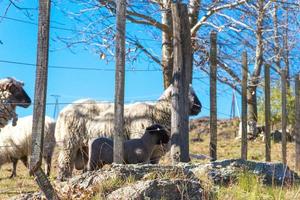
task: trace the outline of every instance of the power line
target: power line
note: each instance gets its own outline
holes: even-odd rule
[[[57,116],[59,112],[59,100],[58,102],[59,97],[62,97],[60,95],[52,94],[53,95],[49,95],[55,98],[55,102],[53,115],[53,119],[57,119]]]
[[[59,69],[71,70],[75,70],[98,71],[105,71],[114,72],[115,70],[115,68],[108,68],[90,67],[72,67],[68,66],[52,65],[48,65],[48,68]],[[24,62],[19,61],[3,60],[0,59],[0,63],[12,64],[19,65],[34,67],[38,66],[34,63]],[[124,71],[131,72],[162,72],[162,69],[127,69]],[[201,78],[205,78],[205,76],[202,76],[193,78],[194,79],[200,80]]]
[[[55,26],[50,26],[50,29],[62,30],[64,31],[77,32],[84,33],[95,34],[95,32],[91,31],[83,30],[79,30],[68,28],[61,27]],[[14,18],[1,15],[0,14],[0,18],[1,18],[17,22],[27,24],[38,26],[38,23],[26,20]],[[138,40],[146,41],[159,42],[161,41],[159,41],[154,39],[150,39],[140,38]]]
[[[74,70],[78,70],[95,71],[115,71],[115,69],[113,68],[108,68],[90,67],[72,67],[66,66],[52,65],[48,65],[49,68],[58,69]],[[36,67],[36,64],[32,63],[22,62],[16,61],[4,60],[0,60],[0,63],[12,64],[28,66]],[[160,72],[163,70],[159,69],[127,69],[124,71],[133,72],[150,72],[148,71],[155,72]]]

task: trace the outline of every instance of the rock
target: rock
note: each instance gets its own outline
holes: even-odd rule
[[[189,154],[190,158],[201,160],[209,160],[212,158],[210,156],[202,154],[193,154],[191,153]]]
[[[248,172],[253,173],[262,177],[263,183],[269,185],[275,184],[279,185],[292,183],[296,179],[300,179],[296,173],[289,169],[289,167],[280,163],[257,162],[253,161],[248,161],[240,159],[232,159],[230,160],[216,161],[209,164],[202,165],[196,166],[190,166],[190,170],[199,177],[203,174],[207,174],[210,179],[216,184],[227,184],[235,180],[240,172]]]
[[[157,176],[165,176],[163,175],[171,176],[177,178],[187,178],[192,180],[197,179],[192,172],[188,171],[181,167],[177,166],[172,166],[150,165],[151,164],[145,165],[138,164],[130,165],[117,165],[113,164],[109,169],[102,169],[95,171],[87,172],[79,176],[74,177],[66,182],[56,182],[55,187],[59,192],[59,196],[64,198],[68,197],[72,199],[82,199],[91,198],[99,189],[99,185],[104,182],[113,179],[126,179],[131,176],[133,179],[138,180],[143,179],[145,176],[150,174],[153,178],[157,178]]]
[[[151,195],[157,199],[181,199],[181,195],[185,195],[182,199],[201,199],[201,194],[207,194],[211,192],[203,189],[201,182],[209,180],[215,184],[228,184],[235,181],[241,172],[253,173],[261,177],[262,183],[270,185],[274,184],[281,185],[289,185],[299,178],[297,174],[281,163],[274,163],[247,161],[240,159],[232,159],[228,160],[216,161],[206,164],[179,163],[175,166],[153,165],[113,165],[97,171],[87,172],[73,178],[65,182],[54,182],[54,187],[61,199],[92,199],[96,194],[101,193],[111,199],[148,199]],[[42,199],[41,193],[35,193],[20,196],[12,199]],[[105,184],[107,184],[106,190],[103,189]],[[115,184],[114,180],[117,180],[118,184]]]
[[[178,180],[157,180],[139,181],[134,184],[129,186],[123,187],[113,192],[106,197],[106,199],[111,200],[128,200],[126,199],[134,200],[157,199],[162,199],[169,200],[180,199],[201,200],[203,196],[203,189],[198,181],[177,179]]]

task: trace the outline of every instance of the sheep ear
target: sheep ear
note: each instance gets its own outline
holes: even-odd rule
[[[174,86],[173,88],[173,84],[171,84],[163,93],[159,98],[158,100],[165,100],[171,97],[173,90]]]

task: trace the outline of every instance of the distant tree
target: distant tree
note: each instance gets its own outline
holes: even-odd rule
[[[271,89],[271,122],[272,126],[280,124],[281,120],[281,90],[280,83],[276,83]],[[292,88],[289,88],[287,98],[287,108],[288,114],[287,119],[288,125],[294,127],[295,123],[295,97],[293,93]],[[265,119],[264,116],[264,98],[262,95],[258,100],[258,119],[260,124],[264,124]]]

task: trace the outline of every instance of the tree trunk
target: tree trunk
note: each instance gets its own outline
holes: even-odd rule
[[[256,90],[257,86],[249,85],[251,86],[248,86],[247,94],[247,98],[248,116],[249,134],[252,134],[252,136],[255,136],[257,132],[256,128],[257,120],[257,99]],[[252,84],[253,84],[253,82],[249,83]]]
[[[285,52],[283,56],[286,70],[287,70],[287,87],[289,90],[290,86],[290,82],[289,78],[290,73],[289,60],[289,36],[288,38],[289,22],[288,9],[287,7],[285,11],[286,13],[285,20],[285,24],[283,37],[284,43],[283,41],[284,45],[284,52]]]
[[[188,10],[190,26],[192,28],[198,22],[199,12],[201,1],[202,0],[190,0],[189,4],[189,8]],[[191,38],[192,52],[191,58],[192,60],[192,65],[191,76],[190,83],[192,83],[193,77],[193,66],[194,56],[195,42],[195,38]]]
[[[264,0],[260,0],[258,3],[258,15],[256,23],[256,39],[257,43],[256,47],[255,64],[253,73],[250,80],[250,84],[248,88],[248,93],[247,97],[248,103],[248,112],[249,128],[253,135],[255,136],[257,132],[256,128],[257,118],[257,96],[256,92],[257,86],[259,82],[259,75],[260,75],[263,62],[263,52],[264,48],[263,43],[263,29],[264,11],[265,13],[264,6]]]
[[[199,11],[200,7],[201,0],[190,0],[189,5],[189,20],[191,28],[198,22]]]
[[[273,12],[273,18],[274,34],[274,42],[275,58],[275,63],[278,70],[282,69],[281,68],[280,62],[281,60],[281,55],[280,44],[278,32],[278,15],[277,17],[278,6],[276,2],[275,3],[275,4]]]
[[[162,31],[162,62],[163,76],[164,86],[165,90],[172,82],[173,66],[173,54],[172,33],[172,23],[171,6],[171,2],[173,1],[163,0],[162,15],[162,24],[163,24],[169,27],[166,31]]]

